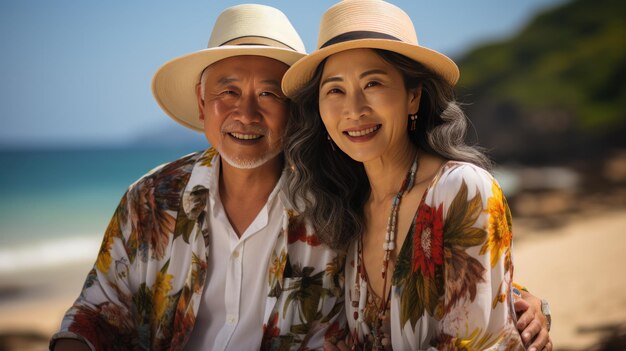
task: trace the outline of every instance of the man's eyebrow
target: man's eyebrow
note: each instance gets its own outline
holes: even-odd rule
[[[262,80],[261,83],[273,86],[277,88],[280,88],[281,86],[281,82],[273,79],[268,79],[266,80]]]
[[[233,82],[239,81],[237,80],[239,79],[232,77],[221,77],[217,82],[217,84],[222,85],[227,85]]]

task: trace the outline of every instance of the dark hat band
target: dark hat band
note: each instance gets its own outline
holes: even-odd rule
[[[341,34],[332,38],[319,47],[319,49],[325,48],[325,47],[343,42],[362,39],[385,39],[399,41],[403,41],[395,37],[388,34],[370,31],[353,31]]]
[[[253,45],[274,46],[286,48],[294,51],[298,51],[297,50],[281,41],[276,40],[276,39],[263,36],[243,36],[231,39],[219,45],[219,46],[230,45]]]

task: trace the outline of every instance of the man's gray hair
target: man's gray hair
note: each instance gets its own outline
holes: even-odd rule
[[[201,94],[202,100],[204,100],[205,94],[205,83],[206,77],[208,70],[207,71],[208,66],[204,68],[201,74],[200,81],[201,90]]]

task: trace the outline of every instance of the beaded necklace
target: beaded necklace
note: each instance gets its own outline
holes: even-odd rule
[[[371,346],[373,350],[384,350],[390,347],[391,343],[391,336],[383,330],[387,318],[387,314],[390,307],[391,283],[387,290],[388,274],[388,266],[392,253],[395,248],[395,240],[397,229],[397,219],[400,202],[404,194],[410,191],[413,187],[416,173],[419,165],[417,154],[412,165],[405,178],[398,193],[394,196],[390,213],[386,229],[385,241],[383,244],[383,249],[385,253],[381,270],[382,277],[384,281],[383,286],[383,293],[380,300],[380,304],[376,308],[376,318],[372,326],[368,326],[364,318],[367,306],[368,282],[367,273],[363,264],[362,241],[362,234],[358,242],[357,265],[357,273],[351,299],[352,306],[356,309],[353,316],[356,322],[356,330],[366,326],[365,333],[370,335]],[[353,349],[357,344],[357,340],[353,340]],[[353,337],[358,337],[358,333],[355,331]],[[368,343],[368,339],[363,341]]]

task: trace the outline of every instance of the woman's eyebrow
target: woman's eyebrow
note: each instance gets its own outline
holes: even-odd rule
[[[374,74],[382,74],[386,75],[387,73],[387,72],[381,69],[374,69],[363,72],[359,76],[360,80],[366,76]]]
[[[369,75],[378,74],[388,75],[387,74],[387,72],[381,69],[374,69],[363,72],[359,75],[359,79],[361,79]],[[336,82],[343,81],[342,77],[336,76],[332,76],[334,77],[329,77],[320,82],[320,86],[322,86],[325,84],[332,82]]]
[[[337,76],[332,76],[334,77],[329,77],[323,80],[320,84],[320,86],[324,86],[322,85],[333,82],[339,82],[344,80],[341,77]]]

